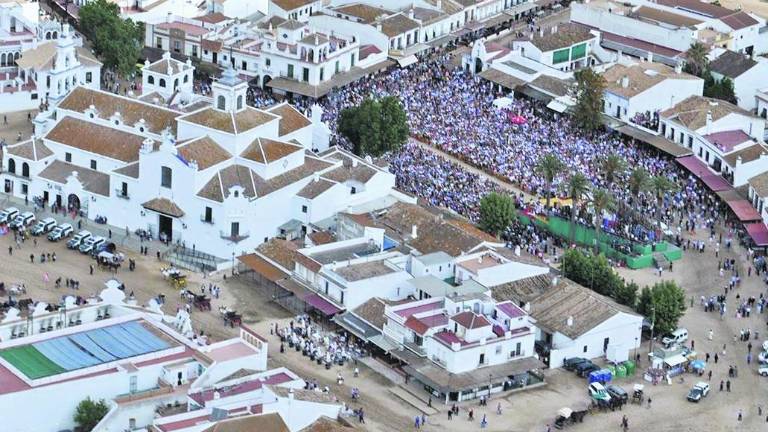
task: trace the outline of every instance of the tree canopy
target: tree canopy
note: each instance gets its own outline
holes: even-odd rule
[[[509,195],[492,192],[481,199],[479,208],[480,216],[479,225],[483,230],[496,236],[500,235],[514,221],[515,213],[514,201]]]
[[[703,77],[703,75],[708,69],[709,65],[709,61],[707,57],[708,49],[700,42],[697,41],[692,44],[686,52],[686,62],[684,68],[685,71],[691,74],[699,77]]]
[[[685,292],[673,281],[663,281],[655,284],[651,287],[645,287],[641,292],[638,302],[637,311],[645,316],[652,321],[656,333],[659,334],[669,333],[677,328],[679,319],[682,317],[686,309]]]
[[[593,131],[599,129],[602,125],[601,114],[602,116],[603,99],[606,83],[604,77],[594,71],[590,68],[585,68],[575,73],[576,84],[575,89],[575,96],[576,104],[574,108],[574,121],[580,127],[588,131]]]
[[[363,103],[356,107],[345,108],[340,115],[338,128],[340,133],[352,143],[354,153],[360,156],[369,155],[376,157],[392,151],[398,150],[408,139],[409,131],[406,114],[398,97],[388,96],[380,99],[366,99]]]
[[[125,20],[120,17],[120,11],[117,4],[106,0],[95,0],[87,3],[79,10],[80,29],[87,39],[92,42],[94,51],[102,60],[105,67],[116,69],[121,76],[128,76],[134,72],[141,53],[143,33],[143,26],[129,19]]]
[[[78,426],[80,431],[85,432],[91,432],[95,427],[109,411],[109,408],[104,400],[95,401],[89,398],[83,400],[77,405],[74,416],[74,421]]]
[[[543,156],[536,165],[536,171],[543,176],[546,182],[546,206],[550,207],[551,191],[551,187],[555,177],[562,171],[565,169],[565,164],[557,157],[553,154],[550,153]]]

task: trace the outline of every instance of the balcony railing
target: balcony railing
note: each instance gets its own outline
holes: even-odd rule
[[[249,232],[244,232],[235,234],[233,233],[228,233],[224,231],[220,231],[220,237],[223,239],[237,243],[246,239],[250,236]]]
[[[129,199],[130,197],[130,195],[126,192],[125,192],[121,189],[115,189],[115,195],[119,198],[125,199]]]
[[[214,224],[214,220],[212,217],[206,218],[205,214],[200,216],[200,221],[204,223],[210,224]]]

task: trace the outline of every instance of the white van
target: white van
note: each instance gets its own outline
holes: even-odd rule
[[[670,334],[664,337],[662,340],[663,346],[670,347],[677,344],[681,344],[688,340],[688,333],[687,329],[683,328],[678,328]]]
[[[14,207],[10,207],[0,212],[0,223],[3,223],[10,224],[13,220],[19,213],[18,209]]]

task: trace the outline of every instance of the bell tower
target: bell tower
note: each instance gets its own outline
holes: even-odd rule
[[[229,67],[223,73],[221,78],[212,84],[212,88],[214,108],[220,111],[226,111],[236,113],[246,109],[246,103],[247,83],[239,78],[236,72],[233,68]]]

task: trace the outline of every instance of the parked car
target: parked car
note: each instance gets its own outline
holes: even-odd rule
[[[31,229],[31,234],[36,236],[45,234],[49,232],[56,227],[56,220],[52,218],[45,218],[39,221],[38,221],[36,225]]]
[[[59,225],[52,230],[48,235],[48,240],[53,241],[58,241],[64,238],[71,236],[73,233],[73,225],[66,223]]]
[[[581,363],[587,362],[590,361],[584,358],[577,357],[573,357],[564,360],[563,368],[569,371],[573,371],[576,367],[577,365]]]
[[[763,366],[758,369],[759,376],[760,375],[764,377],[768,377],[768,366]]]
[[[92,236],[91,232],[85,231],[81,231],[67,242],[66,246],[70,249],[79,249],[80,245]]]
[[[607,402],[611,401],[611,397],[603,385],[597,382],[594,382],[588,385],[588,392],[591,397],[596,400],[603,400]]]
[[[0,223],[4,223],[8,224],[12,222],[15,217],[19,214],[19,210],[14,207],[10,207],[0,212]]]
[[[576,366],[574,370],[578,376],[582,377],[586,377],[592,372],[600,369],[599,367],[590,361],[585,361],[587,362],[580,363]]]
[[[688,338],[688,333],[687,329],[682,328],[678,328],[670,334],[663,337],[662,340],[662,344],[667,347],[671,347],[672,345],[684,343]]]
[[[692,402],[699,402],[702,398],[707,396],[709,392],[710,388],[709,384],[706,382],[699,382],[688,392],[687,399]]]
[[[106,240],[102,237],[98,236],[94,236],[87,239],[80,245],[79,250],[82,253],[87,254],[94,250],[98,249],[98,247],[102,245]]]
[[[610,384],[605,387],[609,395],[614,399],[620,400],[622,403],[626,403],[628,400],[628,393],[621,387],[614,384]]]
[[[31,212],[25,212],[16,216],[9,226],[12,229],[17,230],[23,227],[26,227],[34,223],[36,219],[34,214]]]
[[[763,342],[762,347],[763,351],[768,351],[768,340],[767,340]],[[1,220],[1,213],[0,215],[0,222]]]
[[[768,351],[763,351],[758,354],[758,359],[759,363],[764,364],[768,363]]]

